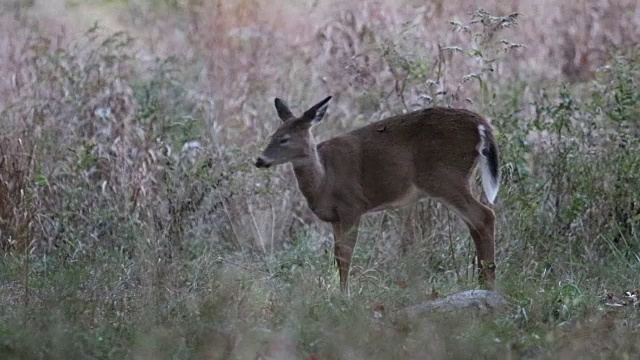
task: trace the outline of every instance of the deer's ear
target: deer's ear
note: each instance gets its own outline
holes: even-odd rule
[[[283,121],[285,121],[294,117],[292,113],[284,101],[279,98],[275,98],[274,102],[279,118]]]
[[[332,96],[328,96],[328,97],[318,103],[305,112],[303,116],[304,119],[311,122],[313,126],[314,125],[320,122],[323,118],[326,112],[328,105],[329,101],[331,100]]]

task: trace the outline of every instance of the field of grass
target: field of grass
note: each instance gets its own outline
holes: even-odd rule
[[[640,8],[636,1],[581,0],[560,4],[550,1],[332,1],[194,0],[50,1],[2,0],[0,10],[0,359],[112,358],[117,359],[478,359],[632,359],[640,357],[640,143]],[[319,141],[387,116],[434,104],[467,108],[485,115],[495,127],[500,152],[502,183],[495,208],[498,288],[510,304],[505,310],[485,314],[474,310],[407,317],[402,309],[433,298],[476,287],[473,244],[462,221],[440,204],[427,200],[407,208],[364,216],[351,274],[351,299],[340,296],[329,225],[319,222],[307,208],[289,165],[262,171],[251,165],[278,124],[272,98],[281,96],[297,113],[328,95],[334,96],[324,122],[313,130]]]

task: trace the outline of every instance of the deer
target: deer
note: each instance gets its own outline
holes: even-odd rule
[[[499,189],[499,164],[498,151],[491,124],[477,113],[461,108],[432,107],[388,117],[319,143],[314,142],[312,130],[325,117],[331,95],[307,109],[301,116],[295,116],[282,99],[276,97],[274,102],[277,114],[282,122],[271,136],[267,145],[255,161],[255,167],[266,168],[287,163],[292,164],[299,190],[306,199],[309,209],[321,220],[331,224],[334,238],[334,256],[339,274],[340,289],[343,295],[349,296],[349,270],[358,235],[360,219],[366,213],[395,209],[406,206],[426,197],[440,202],[459,216],[467,226],[475,246],[479,286],[492,289],[495,285],[495,215],[493,210],[472,195],[471,186],[472,175],[479,167],[484,195],[489,205],[493,205]]]

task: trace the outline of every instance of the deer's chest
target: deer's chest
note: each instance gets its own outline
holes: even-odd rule
[[[338,212],[337,211],[337,207],[327,202],[320,202],[313,204],[310,201],[308,204],[313,213],[321,220],[327,222],[335,222],[339,220]]]

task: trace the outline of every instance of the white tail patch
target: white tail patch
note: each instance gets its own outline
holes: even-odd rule
[[[486,129],[484,125],[479,125],[478,129],[480,137],[480,141],[477,147],[477,150],[480,156],[480,164],[482,183],[485,193],[490,204],[494,204],[494,201],[498,193],[499,187],[498,179],[493,176],[490,169],[489,161],[482,151],[487,147],[486,136]]]

